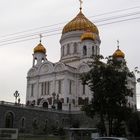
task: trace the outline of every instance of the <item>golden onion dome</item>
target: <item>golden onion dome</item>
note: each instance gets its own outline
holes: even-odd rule
[[[68,32],[80,30],[81,32],[81,30],[85,31],[89,30],[94,33],[99,34],[97,27],[89,20],[85,17],[81,10],[80,11],[76,17],[64,26],[62,33],[63,34]]]
[[[88,39],[93,40],[95,40],[97,37],[95,34],[90,31],[87,31],[83,33],[81,37],[81,41]]]
[[[46,49],[45,48],[41,43],[41,41],[34,49],[34,53],[39,52],[46,53]]]
[[[119,57],[124,58],[125,56],[125,54],[119,49],[118,49],[114,52],[113,57],[118,58]]]

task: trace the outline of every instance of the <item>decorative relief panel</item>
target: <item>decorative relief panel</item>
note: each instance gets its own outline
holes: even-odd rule
[[[30,71],[29,69],[28,76],[31,77],[36,75],[36,69],[32,68]]]
[[[81,65],[79,68],[79,72],[81,73],[88,72],[89,71],[89,67],[86,65]]]
[[[45,64],[43,64],[40,69],[39,73],[41,74],[45,74],[50,73],[53,71],[53,66],[51,64],[47,63]]]
[[[49,67],[50,66],[46,64],[42,66],[40,70],[40,74],[44,74],[49,72],[50,71]]]
[[[63,64],[57,64],[55,67],[55,72],[63,71],[65,69]]]

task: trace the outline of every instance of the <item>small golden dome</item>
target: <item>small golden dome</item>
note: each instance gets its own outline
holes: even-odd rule
[[[46,49],[45,48],[41,43],[41,41],[34,49],[34,53],[39,52],[46,53]]]
[[[82,34],[81,39],[81,41],[88,39],[93,40],[95,40],[97,37],[95,34],[89,31],[86,31],[86,32]]]
[[[125,54],[119,49],[118,49],[114,52],[113,57],[118,58],[119,57],[124,58],[125,56]]]
[[[80,10],[79,14],[71,21],[69,23],[65,25],[63,29],[62,34],[73,31],[81,30],[85,31],[89,30],[94,33],[99,34],[97,27],[89,20],[85,17],[81,10]]]

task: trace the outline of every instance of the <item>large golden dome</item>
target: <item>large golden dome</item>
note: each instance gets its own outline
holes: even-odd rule
[[[76,17],[74,19],[64,26],[62,33],[62,34],[73,31],[81,30],[85,31],[89,30],[94,33],[99,34],[97,27],[90,21],[85,17],[81,10],[80,11]]]
[[[113,57],[118,58],[119,57],[124,58],[125,56],[125,54],[119,49],[118,49],[114,52]]]
[[[46,53],[46,49],[45,48],[41,43],[41,41],[34,49],[34,53],[39,52]]]
[[[88,39],[93,40],[95,40],[97,37],[97,35],[96,35],[90,31],[87,31],[83,33],[81,37],[81,41]]]

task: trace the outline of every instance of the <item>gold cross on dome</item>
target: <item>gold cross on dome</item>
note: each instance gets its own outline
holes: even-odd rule
[[[42,34],[38,35],[40,36],[40,43],[41,43],[43,35],[42,37]]]
[[[117,47],[119,50],[119,43],[120,43],[118,39],[117,41]]]
[[[80,10],[82,10],[82,5],[83,1],[81,0],[79,0],[80,4]]]

